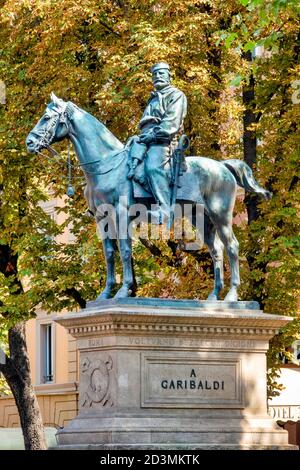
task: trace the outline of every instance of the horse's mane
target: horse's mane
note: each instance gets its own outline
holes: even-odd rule
[[[70,112],[70,118],[72,113],[73,115],[74,110],[76,110],[88,116],[88,119],[92,121],[96,126],[98,128],[97,130],[109,140],[111,144],[113,144],[120,149],[124,147],[124,145],[105,125],[102,121],[98,119],[90,113],[84,110],[71,101],[67,101],[67,115],[69,111]],[[68,109],[69,106],[69,110]]]

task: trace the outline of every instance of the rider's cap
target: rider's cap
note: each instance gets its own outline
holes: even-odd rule
[[[158,70],[162,69],[166,69],[166,70],[170,71],[170,68],[168,64],[164,62],[161,62],[156,64],[151,68],[151,72],[153,73]]]

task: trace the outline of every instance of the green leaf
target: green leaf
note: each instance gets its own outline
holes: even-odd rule
[[[249,51],[253,52],[253,51],[255,48],[257,43],[253,41],[251,41],[247,42],[244,46],[244,48],[243,48],[245,52]]]
[[[230,34],[226,37],[225,42],[225,44],[226,48],[230,48],[232,43],[235,39],[237,37],[237,33],[234,32]]]
[[[241,75],[237,75],[234,79],[230,81],[230,86],[234,86],[236,87],[240,86],[242,81],[243,81],[245,77]]]
[[[22,81],[25,79],[26,75],[26,70],[20,70],[18,74],[18,79]]]

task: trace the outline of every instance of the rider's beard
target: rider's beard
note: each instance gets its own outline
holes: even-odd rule
[[[154,81],[154,85],[155,89],[159,90],[164,88],[170,84],[170,82],[164,79],[156,79],[158,80]]]

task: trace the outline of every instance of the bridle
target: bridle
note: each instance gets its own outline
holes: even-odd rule
[[[73,113],[72,105],[69,101],[61,112],[57,111],[54,111],[56,115],[50,118],[42,134],[39,134],[40,139],[38,145],[39,143],[38,149],[37,147],[36,153],[40,154],[45,157],[50,158],[39,150],[45,148],[50,151],[53,155],[57,157],[62,158],[55,149],[51,147],[50,143],[54,138],[59,125],[64,123],[67,129],[67,135],[70,131],[69,126],[69,119]],[[70,145],[70,139],[69,142]]]
[[[47,155],[41,152],[41,149],[45,148],[51,152],[52,156],[64,161],[64,159],[52,146],[51,148],[50,142],[54,139],[57,129],[60,124],[65,124],[67,131],[67,137],[70,131],[68,119],[73,115],[73,110],[71,107],[71,103],[67,102],[62,112],[55,111],[56,116],[51,118],[44,131],[41,135],[39,142],[39,146],[36,152],[40,155],[49,159],[52,158]],[[73,197],[75,193],[72,183],[72,169],[75,165],[71,164],[70,147],[70,140],[68,137],[68,157],[67,161],[68,179],[68,185],[66,193],[69,197]]]

